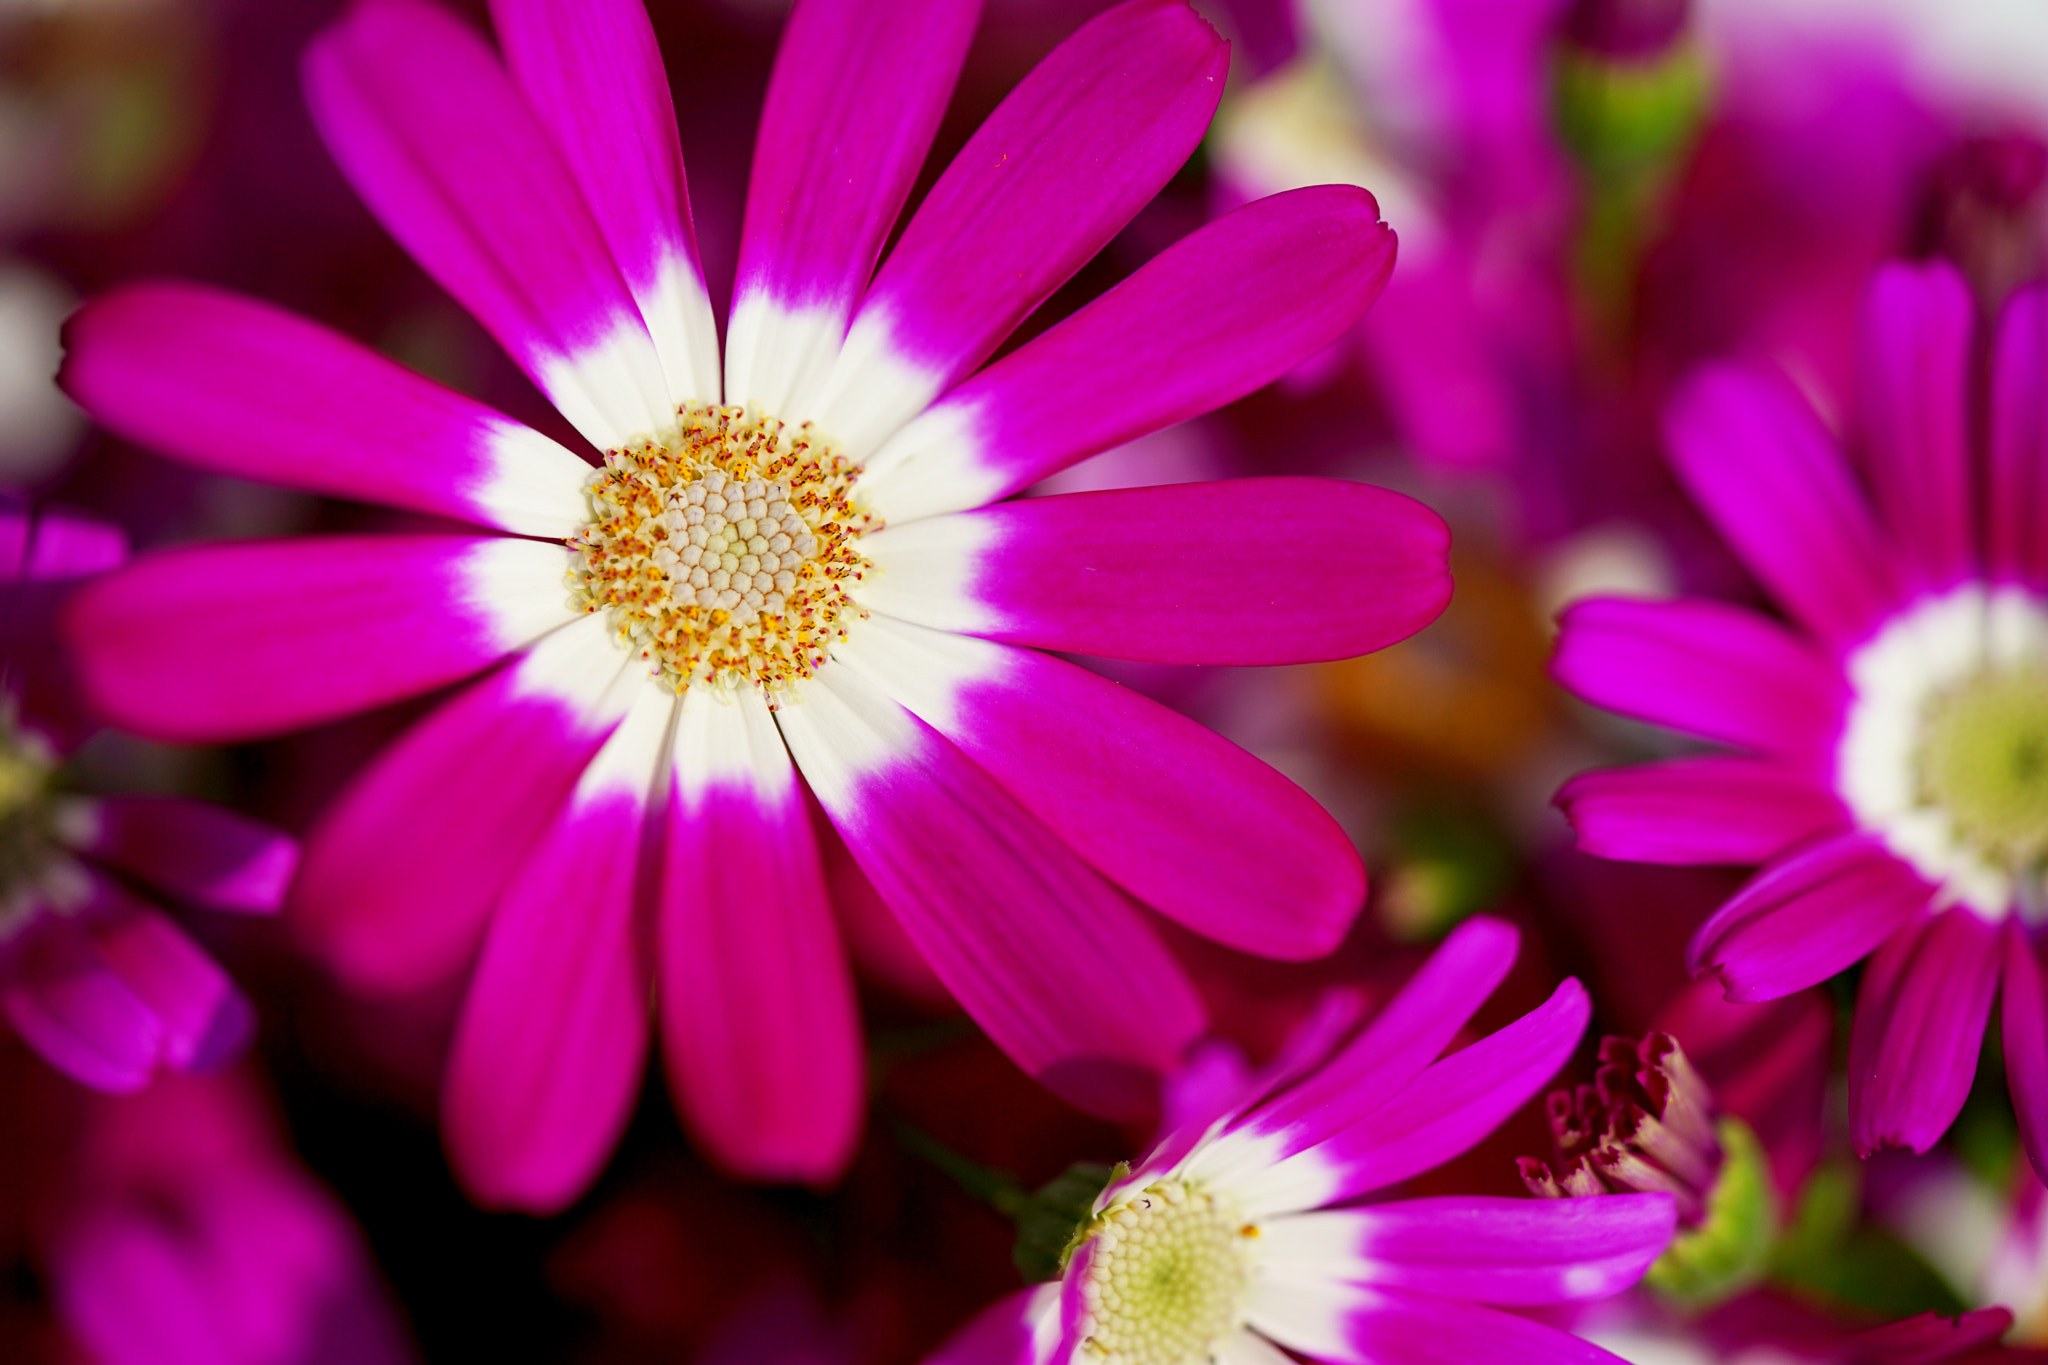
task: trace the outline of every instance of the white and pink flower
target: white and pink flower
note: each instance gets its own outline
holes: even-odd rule
[[[971,0],[804,0],[793,12],[766,96],[723,360],[695,244],[668,86],[646,16],[632,0],[497,0],[500,49],[424,0],[360,0],[307,55],[313,115],[343,171],[395,238],[482,322],[603,459],[600,465],[311,323],[199,285],[136,284],[93,302],[70,325],[65,388],[109,428],[201,467],[468,521],[477,534],[339,536],[185,548],[159,553],[82,597],[68,624],[92,694],[121,723],[163,738],[210,741],[274,734],[489,672],[371,763],[311,834],[294,917],[356,983],[405,989],[476,964],[444,1084],[446,1141],[471,1192],[490,1204],[556,1208],[586,1187],[628,1118],[657,1018],[673,1091],[699,1142],[728,1169],[758,1178],[832,1180],[850,1157],[863,1109],[858,1020],[808,805],[814,799],[932,969],[1011,1057],[1067,1097],[1104,1113],[1128,1113],[1204,1027],[1201,1002],[1133,898],[1203,935],[1268,957],[1319,957],[1341,938],[1362,900],[1363,870],[1338,826],[1293,784],[1207,730],[1040,649],[1166,662],[1268,664],[1348,656],[1400,640],[1437,614],[1449,593],[1443,524],[1409,499],[1354,483],[1277,479],[1002,500],[1075,461],[1252,392],[1345,332],[1384,286],[1395,244],[1366,191],[1333,185],[1270,197],[1192,233],[1087,307],[990,365],[996,346],[1134,215],[1197,146],[1223,86],[1226,46],[1179,0],[1134,0],[1090,22],[1024,80],[937,180],[878,267],[955,81],[978,12]]]

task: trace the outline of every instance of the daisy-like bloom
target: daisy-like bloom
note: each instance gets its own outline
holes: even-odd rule
[[[1282,1365],[1282,1348],[1332,1365],[1487,1361],[1612,1362],[1615,1357],[1563,1332],[1488,1305],[1528,1306],[1598,1298],[1632,1285],[1672,1239],[1676,1213],[1666,1192],[1551,1201],[1466,1195],[1389,1200],[1392,1189],[1470,1148],[1534,1095],[1570,1056],[1590,1017],[1586,992],[1569,979],[1543,1005],[1493,1034],[1439,1057],[1504,977],[1517,951],[1512,927],[1479,918],[1462,925],[1377,1015],[1360,1027],[1356,998],[1333,995],[1260,1074],[1248,1077],[1216,1051],[1200,1058],[1179,1084],[1177,1121],[1147,1157],[1112,1177],[1070,1242],[1060,1281],[1016,1294],[976,1320],[926,1365]]]
[[[246,1042],[254,1017],[247,1000],[221,968],[172,918],[134,893],[138,883],[180,902],[231,912],[268,913],[278,909],[298,854],[293,840],[273,830],[207,803],[166,797],[93,795],[72,788],[63,767],[64,750],[79,737],[81,718],[64,712],[45,720],[28,705],[59,688],[46,675],[59,672],[49,625],[53,600],[82,578],[123,560],[126,544],[112,528],[56,511],[32,517],[0,504],[0,1013],[50,1065],[86,1085],[119,1094],[144,1088],[161,1070],[196,1070],[227,1058]]]
[[[506,660],[375,760],[313,830],[292,906],[298,923],[356,983],[402,989],[457,972],[482,942],[444,1080],[444,1135],[471,1193],[492,1204],[553,1209],[585,1187],[628,1118],[657,1016],[672,1090],[704,1149],[738,1174],[829,1181],[849,1158],[862,1114],[858,1019],[820,863],[811,797],[937,977],[1020,1065],[1079,1104],[1122,1114],[1204,1029],[1198,997],[1132,899],[1234,948],[1290,959],[1327,953],[1357,913],[1363,873],[1348,840],[1310,798],[1251,757],[1177,715],[1028,646],[1162,662],[1275,663],[1351,655],[1403,638],[1438,613],[1449,591],[1442,523],[1411,500],[1360,485],[1286,478],[998,501],[1084,457],[1232,400],[1276,378],[1351,326],[1386,281],[1395,243],[1364,190],[1331,185],[1255,202],[1177,243],[1094,303],[989,366],[1000,340],[1127,222],[1195,148],[1223,87],[1226,45],[1178,0],[1134,0],[1088,23],[1021,83],[935,183],[877,268],[958,72],[978,12],[971,0],[803,0],[791,15],[765,101],[722,362],[692,234],[671,102],[649,23],[635,0],[497,0],[498,55],[471,29],[423,0],[361,0],[307,55],[311,109],[344,174],[402,245],[489,329],[602,458],[591,461],[308,322],[203,287],[141,284],[92,303],[72,323],[63,383],[104,424],[195,465],[473,522],[489,533],[339,537],[174,549],[92,589],[67,619],[91,691],[122,722],[160,737],[205,741],[274,733],[442,686]]]
[[[1717,365],[1694,377],[1666,414],[1669,444],[1680,481],[1790,621],[1720,602],[1596,600],[1565,613],[1554,670],[1566,686],[1595,703],[1737,749],[1580,776],[1558,794],[1586,850],[1647,863],[1762,864],[1761,871],[1697,931],[1689,951],[1693,971],[1717,971],[1732,1001],[1770,1000],[1822,981],[1868,956],[1854,1015],[1848,1078],[1853,1134],[1862,1151],[1895,1144],[1922,1152],[1948,1128],[1969,1089],[1988,1016],[2002,978],[2008,1078],[2035,1165],[2048,1170],[2048,1010],[2035,953],[2048,859],[2048,359],[2048,291],[2035,287],[2012,298],[1995,328],[1986,420],[1970,420],[1974,305],[1958,273],[1941,264],[1886,266],[1865,296],[1850,454],[1781,375],[1747,365]]]

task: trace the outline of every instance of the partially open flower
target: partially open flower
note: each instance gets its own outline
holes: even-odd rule
[[[1671,1035],[1654,1031],[1638,1042],[1612,1036],[1602,1039],[1594,1082],[1551,1092],[1546,1103],[1559,1157],[1556,1169],[1530,1157],[1517,1160],[1521,1175],[1533,1195],[1555,1198],[1664,1191],[1674,1198],[1681,1232],[1646,1277],[1652,1285],[1681,1302],[1697,1306],[1718,1302],[1752,1284],[1762,1273],[1775,1236],[1776,1218],[1765,1153],[1749,1128],[1736,1117],[1719,1115],[1711,1092]]]

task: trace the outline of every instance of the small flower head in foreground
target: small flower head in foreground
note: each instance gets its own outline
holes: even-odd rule
[[[1504,976],[1517,950],[1513,929],[1483,918],[1463,925],[1380,1013],[1360,1028],[1354,1000],[1336,996],[1253,1078],[1211,1055],[1178,1081],[1180,1121],[1139,1164],[1113,1177],[1076,1233],[1060,1282],[1016,1294],[978,1318],[926,1365],[1199,1365],[1275,1365],[1283,1348],[1335,1365],[1514,1360],[1611,1364],[1615,1357],[1561,1331],[1490,1307],[1550,1304],[1606,1296],[1633,1284],[1666,1247],[1676,1225],[1673,1199],[1665,1192],[1577,1200],[1441,1197],[1363,1203],[1469,1149],[1530,1098],[1568,1058],[1588,1019],[1587,995],[1567,980],[1545,1004],[1494,1034],[1438,1057]]]
[[[82,578],[106,570],[125,558],[125,542],[113,528],[56,511],[35,517],[0,503],[0,1012],[32,1048],[54,1067],[86,1085],[115,1093],[142,1089],[164,1068],[180,1071],[207,1066],[234,1054],[247,1039],[254,1016],[248,1002],[227,975],[169,916],[132,893],[132,880],[186,903],[227,911],[268,914],[278,908],[298,854],[295,843],[282,834],[207,803],[172,798],[92,795],[69,787],[62,752],[78,739],[87,720],[64,706],[47,719],[29,705],[54,691],[45,675],[61,670],[50,628],[53,604]]]
[[[1940,264],[1886,267],[1869,286],[1863,317],[1851,459],[1782,376],[1743,365],[1718,365],[1693,378],[1666,415],[1675,468],[1695,500],[1792,622],[1712,601],[1588,601],[1565,613],[1554,669],[1565,685],[1593,702],[1739,750],[1577,777],[1558,794],[1586,850],[1649,863],[1763,864],[1762,871],[1700,928],[1689,949],[1693,971],[1717,970],[1732,1001],[1772,1000],[1824,980],[1866,957],[1848,1055],[1853,1136],[1862,1151],[1895,1144],[1923,1152],[1953,1121],[1971,1084],[1984,1029],[2002,978],[2007,1074],[2035,1167],[2048,1171],[2048,1014],[2034,942],[2048,902],[2048,419],[2048,288],[2015,294],[1999,320],[1989,366],[1988,459],[1974,453],[1970,404],[1975,309],[1959,274]]]
[[[1594,1083],[1550,1092],[1546,1103],[1558,1157],[1556,1169],[1532,1158],[1519,1158],[1520,1173],[1532,1194],[1548,1198],[1586,1197],[1617,1193],[1663,1191],[1674,1198],[1681,1232],[1647,1274],[1651,1285],[1691,1308],[1710,1306],[1750,1287],[1763,1274],[1774,1241],[1776,1218],[1768,1160],[1754,1133],[1740,1119],[1719,1113],[1711,1091],[1670,1034],[1653,1032],[1639,1042],[1611,1036],[1602,1040]]]
[[[200,466],[479,524],[486,534],[331,537],[174,550],[84,595],[67,621],[93,695],[130,727],[188,741],[270,734],[430,690],[506,661],[375,760],[313,830],[291,908],[297,924],[359,985],[404,990],[476,965],[445,1073],[443,1133],[469,1190],[488,1203],[551,1210],[586,1187],[628,1119],[657,1019],[674,1095],[698,1142],[732,1172],[829,1182],[850,1160],[863,1112],[859,1023],[811,817],[814,801],[936,976],[1025,1070],[1097,1112],[1132,1113],[1204,1025],[1199,997],[1131,898],[1233,948],[1296,960],[1330,952],[1360,907],[1364,873],[1346,836],[1300,789],[1198,725],[1032,647],[1182,663],[1289,663],[1376,650],[1433,618],[1450,591],[1442,522],[1400,495],[1331,480],[1273,479],[1003,500],[1071,463],[1252,392],[1344,333],[1383,287],[1395,244],[1366,191],[1330,185],[1254,202],[1176,243],[1104,297],[988,366],[1003,338],[1118,232],[1197,146],[1223,87],[1226,46],[1181,0],[1132,0],[1092,20],[1030,73],[939,177],[878,265],[942,115],[978,17],[973,0],[801,0],[790,16],[763,108],[723,356],[694,243],[673,112],[651,27],[637,0],[494,0],[502,54],[427,0],[359,0],[307,55],[313,116],[343,172],[389,230],[491,332],[591,445],[600,465],[308,322],[205,288],[144,284],[95,301],[72,322],[64,386],[105,425]]]

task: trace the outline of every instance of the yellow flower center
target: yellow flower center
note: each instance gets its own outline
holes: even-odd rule
[[[1189,1365],[1210,1360],[1226,1338],[1242,1327],[1250,1241],[1257,1231],[1215,1196],[1169,1179],[1143,1189],[1099,1214],[1082,1239],[1093,1244],[1082,1289],[1087,1319],[1079,1358],[1104,1365]]]
[[[1956,838],[1988,861],[2020,872],[2038,866],[2048,854],[2048,670],[2035,665],[1982,672],[1934,696],[1928,704],[1917,761],[1921,797],[1948,815]]]
[[[583,558],[571,574],[572,600],[586,612],[606,612],[619,643],[646,658],[657,676],[679,693],[695,685],[722,689],[752,683],[769,698],[815,672],[862,613],[850,593],[871,566],[854,542],[880,524],[852,496],[858,471],[808,424],[795,428],[754,411],[692,403],[680,409],[677,434],[611,451],[589,485],[593,519],[568,542]]]
[[[59,864],[64,862],[56,837],[58,810],[50,788],[56,759],[34,735],[22,732],[15,723],[10,704],[0,696],[0,936],[14,929],[36,903],[46,899]]]

